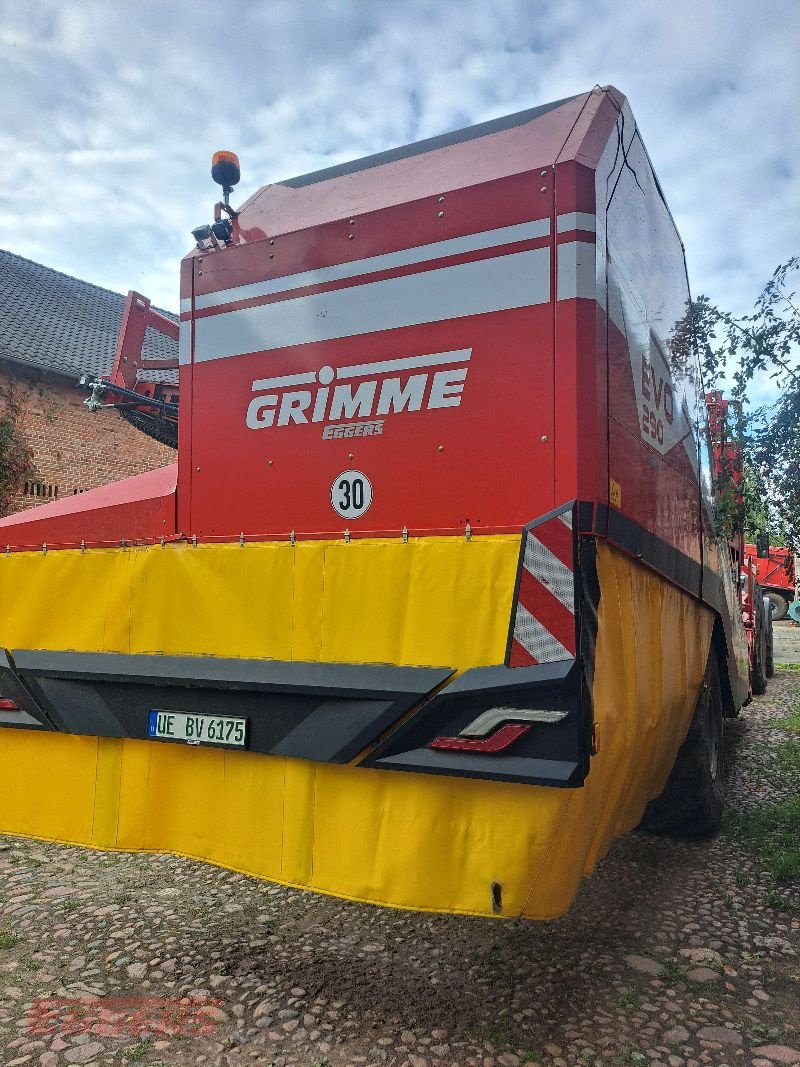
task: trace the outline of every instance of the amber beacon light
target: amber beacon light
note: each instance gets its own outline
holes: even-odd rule
[[[240,165],[238,157],[235,153],[227,151],[219,151],[214,153],[212,157],[211,174],[213,180],[222,187],[226,197],[240,180]]]

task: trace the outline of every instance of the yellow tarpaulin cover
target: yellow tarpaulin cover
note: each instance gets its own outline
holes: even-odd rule
[[[712,612],[643,567],[600,542],[597,561],[601,590],[593,699],[600,747],[583,788],[570,790],[320,764],[279,757],[125,739],[95,738],[0,728],[0,831],[110,849],[167,851],[209,861],[258,877],[358,900],[407,908],[492,915],[491,883],[501,883],[504,916],[553,917],[568,909],[583,875],[590,873],[615,836],[637,825],[646,802],[661,791],[689,723],[709,651]],[[0,559],[0,647],[101,652],[188,654],[469,668],[503,661],[519,546],[518,537],[487,537],[304,543],[149,547],[82,552],[18,553]]]

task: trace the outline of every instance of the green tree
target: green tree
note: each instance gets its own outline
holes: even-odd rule
[[[793,257],[777,268],[759,295],[750,314],[738,317],[717,307],[704,295],[693,303],[693,324],[707,386],[725,375],[733,382],[733,396],[747,403],[754,378],[765,374],[774,382],[780,397],[774,404],[747,411],[744,420],[745,488],[746,492],[745,529],[750,539],[760,530],[769,529],[771,543],[785,543],[800,551],[800,311],[795,289],[800,273],[800,257]]]
[[[15,500],[25,481],[36,477],[36,470],[32,451],[20,428],[21,418],[21,407],[13,387],[0,391],[0,516],[8,514],[13,508]]]

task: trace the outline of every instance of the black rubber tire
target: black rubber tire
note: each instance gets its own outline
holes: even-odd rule
[[[767,688],[766,663],[766,637],[767,615],[771,613],[770,604],[756,586],[755,637],[755,644],[753,657],[751,686],[753,695],[763,695]]]
[[[663,793],[648,805],[641,826],[647,830],[687,837],[704,837],[713,835],[719,830],[724,804],[723,771],[724,767],[722,691],[717,656],[712,648],[688,734],[679,751]]]
[[[772,678],[774,675],[774,651],[773,616],[770,610],[770,603],[765,599],[765,673],[767,678]]]
[[[786,598],[779,593],[771,591],[767,591],[764,595],[770,602],[772,606],[772,617],[773,621],[779,621],[785,618],[788,613],[789,603]]]

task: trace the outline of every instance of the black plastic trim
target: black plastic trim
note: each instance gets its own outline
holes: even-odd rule
[[[582,683],[580,663],[572,660],[521,667],[494,666],[467,670],[380,743],[359,766],[534,784],[576,787],[582,784],[588,772],[589,756],[580,704]],[[429,749],[429,742],[439,736],[455,736],[481,713],[498,705],[509,710],[508,721],[514,722],[513,709],[539,708],[566,712],[560,722],[534,724],[530,731],[514,743],[512,752],[495,754]]]
[[[53,730],[53,727],[46,715],[16,674],[13,660],[7,651],[0,647],[0,696],[14,701],[18,705],[19,711],[8,711],[0,710],[0,727]]]
[[[617,510],[610,507],[607,513],[607,539],[625,552],[643,561],[696,598],[701,599],[702,589],[702,565],[686,555]]]
[[[369,664],[359,665],[139,655],[22,651],[13,654],[18,676],[59,731],[82,735],[147,739],[148,711],[155,709],[216,716],[237,715],[248,719],[248,750],[333,763],[349,763],[400,718],[452,676],[451,668],[422,668]]]
[[[684,591],[706,604],[719,616],[726,643],[726,667],[731,693],[742,695],[743,687],[733,654],[733,625],[720,576],[710,568],[703,566],[623,514],[603,504],[598,504],[595,510],[595,526],[598,537],[603,536],[602,531],[607,531],[607,540],[622,550],[658,572]]]

